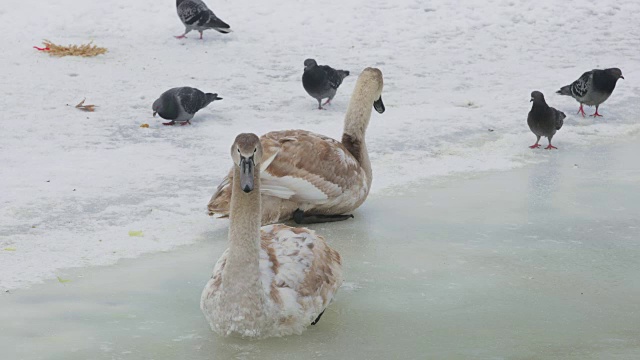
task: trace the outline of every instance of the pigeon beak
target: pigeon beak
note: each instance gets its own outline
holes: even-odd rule
[[[622,79],[625,79],[624,76],[620,75],[621,80]]]
[[[243,192],[247,193],[251,192],[254,188],[254,165],[253,156],[249,157],[250,158],[241,157],[240,164],[239,163],[240,169],[240,185]]]
[[[532,98],[531,97],[530,102],[533,102],[535,100]]]
[[[154,111],[153,113],[153,117],[155,117],[157,113],[157,111]]]

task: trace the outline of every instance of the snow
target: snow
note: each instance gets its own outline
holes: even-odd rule
[[[201,42],[194,33],[182,41],[172,37],[183,32],[172,1],[22,1],[0,8],[0,22],[4,24],[0,58],[1,109],[0,162],[0,289],[12,289],[55,277],[58,268],[112,264],[118,260],[205,240],[222,241],[226,221],[206,216],[206,203],[232,163],[227,152],[236,133],[302,128],[339,139],[344,115],[357,74],[368,65],[381,68],[385,78],[385,114],[373,113],[367,136],[374,174],[372,194],[391,191],[410,182],[460,173],[509,169],[554,157],[554,152],[526,148],[536,140],[525,125],[530,91],[541,90],[550,104],[569,115],[553,143],[562,151],[578,151],[582,147],[616,140],[640,131],[638,112],[640,65],[640,29],[634,16],[640,12],[640,1],[622,0],[610,5],[597,1],[458,1],[324,1],[320,4],[301,1],[207,1],[218,17],[230,24],[234,32],[226,36],[209,30]],[[576,117],[578,102],[553,92],[578,78],[586,69],[620,67],[626,79],[620,81],[611,98],[601,107],[602,119]],[[197,114],[191,126],[165,127],[151,115],[151,103],[164,91],[175,86],[192,86],[225,98]],[[315,101],[304,92],[301,82],[304,58],[313,57],[320,63],[352,71],[327,111],[315,111]],[[97,58],[54,58],[33,49],[43,38],[61,44],[93,42],[110,50]],[[80,112],[72,106],[84,98],[98,107],[95,113]],[[129,237],[131,231],[143,231],[144,237]]]

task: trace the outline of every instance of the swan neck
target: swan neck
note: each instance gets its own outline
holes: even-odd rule
[[[368,175],[368,179],[371,180],[371,166],[365,140],[366,130],[370,120],[373,106],[373,102],[365,91],[360,88],[356,88],[353,94],[345,117],[344,128],[342,143],[358,161]]]
[[[260,284],[259,259],[260,255],[261,200],[260,195],[260,167],[256,165],[254,173],[254,189],[247,194],[241,189],[240,180],[240,171],[238,166],[234,166],[234,171],[230,209],[229,244],[229,252],[223,278],[224,287],[228,290],[232,287],[242,286],[244,295],[251,295],[246,292],[257,292],[261,289]]]

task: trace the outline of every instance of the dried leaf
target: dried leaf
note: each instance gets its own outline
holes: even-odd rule
[[[2,250],[6,251],[16,251],[16,248],[12,247],[7,247]]]
[[[145,123],[143,124],[141,124],[140,127],[143,128],[149,128],[149,124]]]
[[[85,97],[79,104],[78,103],[75,107],[84,111],[92,112],[96,110],[95,109],[96,105],[85,105],[84,103],[86,99]]]
[[[133,230],[128,232],[129,236],[134,237],[143,237],[143,231],[133,231]]]

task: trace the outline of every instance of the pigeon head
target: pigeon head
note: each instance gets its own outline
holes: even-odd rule
[[[305,69],[304,69],[305,71],[315,66],[317,66],[317,62],[313,59],[306,59],[304,62]]]
[[[216,100],[221,100],[224,98],[219,97],[217,93],[207,93],[205,94],[206,102],[206,106],[212,102]]]
[[[153,103],[152,108],[153,112],[153,116],[155,117],[157,113],[162,111],[163,109],[161,98],[159,98]]]
[[[240,173],[240,186],[243,192],[248,193],[254,189],[254,173],[256,172],[255,168],[261,164],[263,149],[259,137],[252,133],[242,133],[237,136],[231,148],[231,156],[234,162],[239,169]]]
[[[531,98],[530,102],[539,103],[545,103],[545,99],[543,93],[542,93],[539,91],[533,91],[531,94]]]
[[[609,68],[605,70],[605,71],[612,76],[617,80],[621,78],[621,79],[625,79],[624,78],[620,69],[618,68]]]

